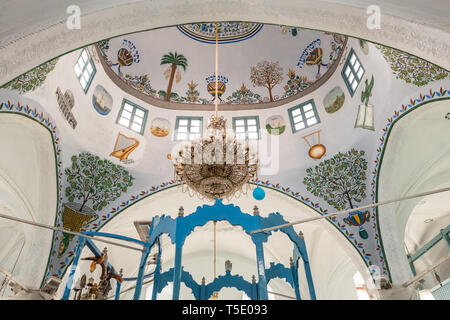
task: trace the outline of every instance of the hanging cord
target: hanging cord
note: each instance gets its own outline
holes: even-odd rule
[[[214,279],[216,276],[216,221],[212,222],[214,223]]]
[[[215,70],[215,118],[217,123],[218,121],[218,23],[215,24],[216,28],[216,51]]]

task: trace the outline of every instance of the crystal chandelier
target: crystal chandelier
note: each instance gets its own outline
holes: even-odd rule
[[[198,138],[182,145],[171,157],[175,171],[175,178],[181,185],[184,191],[188,191],[191,196],[195,194],[202,199],[224,198],[229,199],[238,193],[245,193],[249,188],[248,182],[256,177],[259,166],[259,160],[256,152],[250,146],[247,140],[236,139],[234,133],[226,131],[226,120],[218,115],[218,32],[216,23],[216,52],[215,115],[211,116],[206,133],[203,138]]]

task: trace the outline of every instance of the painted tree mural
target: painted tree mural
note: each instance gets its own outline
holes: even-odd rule
[[[250,80],[254,86],[262,86],[268,89],[270,102],[274,101],[272,94],[272,89],[277,85],[281,83],[283,78],[282,73],[282,68],[278,62],[261,61],[263,62],[258,62],[256,66],[252,66],[250,70]]]
[[[20,92],[20,93],[24,93],[30,91],[34,91],[38,87],[43,84],[46,78],[51,71],[55,68],[58,58],[57,58],[43,64],[20,76],[14,79],[3,86],[4,88],[16,90]]]
[[[317,196],[321,197],[337,210],[342,210],[347,207],[354,208],[354,203],[362,201],[366,196],[366,178],[367,162],[364,156],[365,152],[352,149],[344,154],[340,152],[329,159],[323,161],[313,168],[306,169],[307,174],[304,178],[303,182],[306,186],[307,190]]]
[[[177,68],[178,66],[182,67],[184,71],[185,71],[188,65],[187,60],[185,56],[176,52],[174,53],[170,52],[167,54],[163,55],[160,65],[169,64],[171,69],[168,86],[166,91],[165,94],[165,101],[169,101],[171,94],[173,82]]]
[[[99,211],[112,201],[116,199],[132,185],[133,178],[128,171],[121,166],[115,164],[110,161],[91,154],[86,152],[71,157],[72,167],[65,169],[68,185],[65,190],[65,194],[70,202],[77,200],[81,200],[81,205],[78,211],[83,212],[83,208],[90,202],[93,210]]]
[[[375,46],[380,50],[383,55],[385,60],[390,64],[391,68],[397,79],[402,79],[407,83],[411,83],[417,86],[422,86],[426,85],[430,82],[443,79],[449,76],[450,73],[443,69],[422,59],[412,56],[404,52],[391,48],[379,45]]]

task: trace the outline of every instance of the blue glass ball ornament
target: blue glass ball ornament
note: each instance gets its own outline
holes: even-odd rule
[[[256,187],[253,192],[253,195],[254,199],[259,200],[261,200],[265,198],[265,191],[260,187]]]

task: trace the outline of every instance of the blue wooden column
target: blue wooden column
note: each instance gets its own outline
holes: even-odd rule
[[[179,300],[180,288],[181,279],[182,271],[182,249],[186,235],[181,231],[181,219],[183,219],[184,213],[184,207],[180,206],[178,216],[176,220],[175,251],[174,271],[173,278],[173,293],[172,300]]]
[[[257,234],[254,236],[255,240],[257,263],[258,274],[259,278],[258,285],[258,296],[259,300],[268,300],[267,286],[267,282],[265,274],[264,252],[263,249],[263,240],[261,236],[261,234]]]
[[[139,270],[136,282],[136,286],[133,300],[139,300],[140,298],[142,287],[145,268],[148,256],[150,252],[150,247],[149,243],[146,243],[143,248],[143,250],[139,266]]]
[[[181,270],[182,256],[182,245],[178,246],[180,245],[176,242],[175,255],[174,269],[173,280],[173,295],[172,299],[175,300],[179,300],[181,278],[181,276],[182,268]]]
[[[309,262],[308,260],[303,260],[304,268],[308,284],[308,287],[310,295],[311,300],[316,300],[315,290],[311,272]]]
[[[300,290],[299,290],[298,271],[298,259],[295,263],[291,257],[290,266],[294,287],[294,289],[296,297],[297,300],[301,300]]]
[[[156,267],[154,272],[152,296],[152,300],[156,300],[157,299],[158,285],[160,272],[161,264],[161,257],[162,251],[161,249],[160,238],[158,238],[158,254],[156,262]]]
[[[115,300],[119,300],[120,294],[121,284],[118,280],[116,283],[116,285]]]
[[[74,259],[71,266],[70,271],[63,296],[61,300],[68,300],[69,298],[74,276],[83,248],[85,244],[86,239],[87,238],[78,236],[79,242],[77,246]]]

